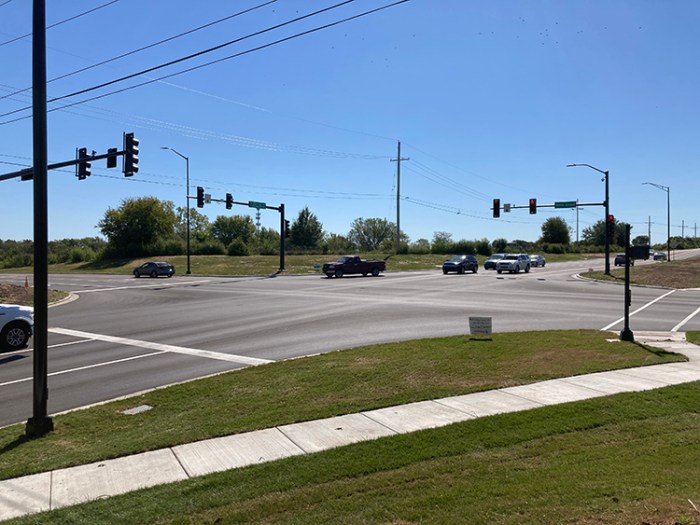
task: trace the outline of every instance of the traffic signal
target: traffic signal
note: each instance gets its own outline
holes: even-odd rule
[[[139,151],[139,140],[135,138],[134,133],[124,133],[124,176],[129,177],[134,175],[139,170],[138,165],[139,159],[138,155]]]
[[[86,148],[80,148],[78,151],[78,161],[79,159],[78,168],[78,172],[77,174],[78,180],[83,180],[87,177],[91,175],[91,162],[85,159],[89,158]]]
[[[290,222],[289,220],[285,220],[284,235],[285,238],[289,238],[290,236]]]
[[[115,168],[117,165],[117,160],[118,148],[109,148],[107,151],[109,156],[107,158],[107,168]]]
[[[500,199],[493,199],[493,217],[496,218],[500,217]]]
[[[611,240],[614,238],[615,228],[615,220],[614,216],[610,214],[606,218],[606,228],[605,230],[607,238]]]
[[[535,198],[531,198],[530,200],[529,198],[529,213],[532,214],[536,214],[537,212],[537,201]]]
[[[196,196],[197,202],[197,207],[199,208],[203,208],[204,206],[204,188],[198,185],[197,190],[197,198]]]
[[[231,209],[233,204],[233,198],[232,194],[228,193],[226,195],[226,209]]]

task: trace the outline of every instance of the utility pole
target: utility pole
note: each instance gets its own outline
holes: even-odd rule
[[[650,247],[652,245],[651,240],[651,216],[649,216],[648,219],[648,243]]]
[[[684,220],[683,218],[682,223],[682,233],[681,238],[685,238],[684,229],[685,229]]]
[[[397,162],[397,182],[396,205],[396,254],[400,253],[400,164],[402,160],[411,160],[408,157],[404,158],[401,157],[401,144],[399,140],[398,142],[397,159],[389,159],[393,162]]]

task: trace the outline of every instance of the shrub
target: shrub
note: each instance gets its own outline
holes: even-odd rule
[[[226,253],[226,249],[224,245],[219,241],[215,240],[203,241],[205,242],[198,243],[191,248],[191,253],[198,255],[222,255]]]
[[[250,255],[250,251],[248,247],[242,239],[237,238],[230,242],[227,248],[227,254],[230,256],[246,256]]]

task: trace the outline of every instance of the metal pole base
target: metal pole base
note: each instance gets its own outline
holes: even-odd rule
[[[54,430],[53,419],[48,416],[37,418],[32,417],[28,420],[25,428],[26,436],[30,438],[35,438],[43,436]]]
[[[633,333],[630,328],[626,328],[621,331],[620,335],[620,339],[621,341],[634,342],[634,337]]]

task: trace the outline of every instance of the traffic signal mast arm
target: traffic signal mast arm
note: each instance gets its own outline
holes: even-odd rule
[[[592,206],[605,206],[605,202],[585,203],[580,203],[578,202],[569,207],[575,208],[573,207]],[[561,208],[565,206],[557,206],[557,202],[552,204],[536,204],[536,208]],[[510,209],[530,209],[530,204],[526,205],[510,205]]]
[[[229,203],[233,205],[241,205],[245,206],[250,207],[250,202],[234,201],[236,200],[225,198],[213,198],[209,197],[208,202],[220,202],[225,204]],[[281,207],[277,207],[273,206],[265,205],[265,207],[260,209],[269,209],[277,211],[281,211]],[[189,194],[186,198],[198,200],[198,195],[191,196]],[[202,188],[202,197],[204,200],[204,188],[201,187],[197,187],[199,193],[199,188]],[[200,207],[199,204],[198,202],[198,207]]]
[[[115,148],[111,148],[107,153],[98,155],[91,155],[67,161],[47,165],[48,170],[58,169],[71,166],[75,166],[86,162],[90,163],[97,160],[108,159],[108,164],[112,158],[116,159],[116,157],[125,155],[128,151],[124,150],[119,151]],[[1,175],[0,176],[0,181],[7,180],[14,178],[19,177],[24,181],[33,180],[34,168],[30,167],[25,169]]]
[[[75,166],[82,162],[91,162],[97,160],[106,159],[115,155],[121,155],[125,152],[121,151],[116,153],[107,153],[99,155],[93,155],[82,158],[48,165],[47,168],[50,170],[59,169],[64,167]],[[26,168],[26,169],[6,174],[0,175],[0,181],[18,177],[22,177],[22,180],[33,180],[33,168]]]

